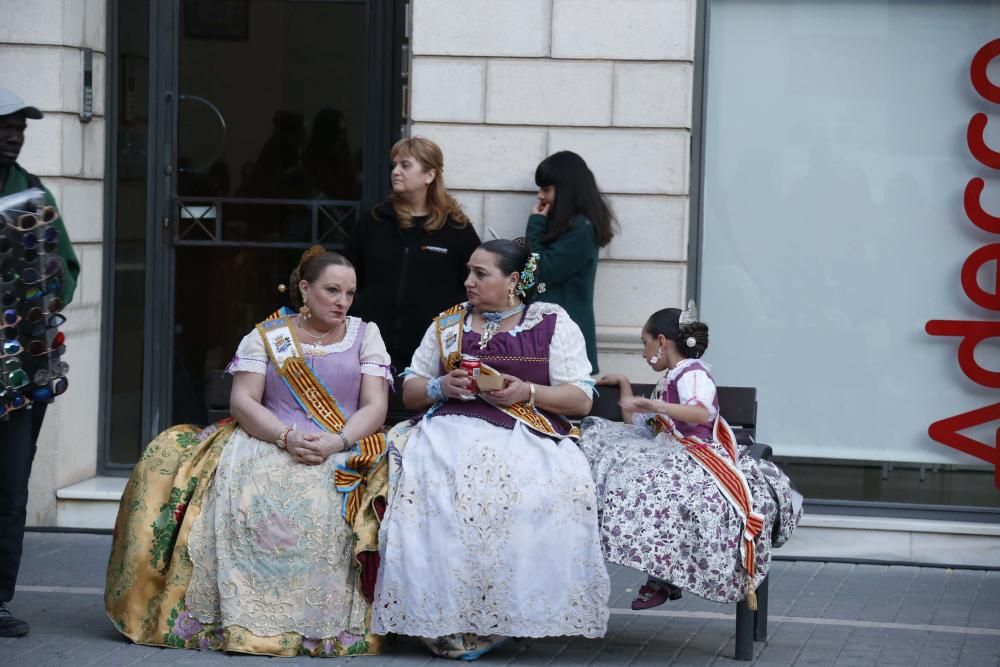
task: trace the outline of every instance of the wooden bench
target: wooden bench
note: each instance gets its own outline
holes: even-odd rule
[[[718,391],[721,414],[734,431],[740,444],[749,447],[751,455],[758,460],[771,458],[772,454],[770,446],[755,442],[757,417],[756,389],[745,387],[727,387],[719,386]],[[735,653],[736,660],[753,660],[754,641],[765,641],[767,636],[768,578],[764,578],[756,591],[758,606],[756,611],[751,610],[746,600],[737,603]],[[229,401],[232,378],[223,371],[212,371],[206,394],[209,422],[214,422],[229,416]],[[601,386],[595,395],[589,416],[596,416],[620,422],[622,417],[619,405],[619,389],[615,387]],[[386,424],[390,426],[415,415],[403,405],[401,387],[390,393]],[[654,385],[633,384],[633,394],[643,396],[649,396]]]

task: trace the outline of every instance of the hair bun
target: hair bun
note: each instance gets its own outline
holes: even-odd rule
[[[323,246],[317,244],[312,246],[305,251],[301,257],[298,266],[300,269],[310,259],[327,251]]]

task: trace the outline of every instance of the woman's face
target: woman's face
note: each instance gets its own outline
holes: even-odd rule
[[[467,292],[467,299],[473,306],[492,311],[503,310],[509,308],[508,299],[511,289],[517,284],[518,274],[504,274],[498,265],[496,255],[486,250],[478,249],[472,255],[467,265],[469,270],[468,276],[464,284]]]
[[[549,206],[550,208],[555,206],[556,193],[556,189],[554,185],[550,185],[548,186],[540,187],[538,190],[537,198],[540,204]]]
[[[669,366],[668,356],[666,352],[666,348],[669,342],[663,335],[653,336],[647,331],[643,331],[642,335],[643,351],[643,357],[653,370],[659,372],[666,370]]]
[[[303,280],[298,284],[311,312],[309,323],[312,328],[319,330],[331,329],[343,322],[349,309],[353,302],[356,290],[356,275],[353,267],[334,265],[326,267],[317,279],[312,283]]]
[[[407,152],[400,151],[392,160],[391,183],[393,192],[399,194],[407,194],[416,192],[425,191],[434,180],[436,173],[434,169],[425,169],[423,164]]]

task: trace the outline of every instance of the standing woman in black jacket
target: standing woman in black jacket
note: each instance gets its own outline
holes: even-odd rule
[[[387,201],[375,207],[361,223],[349,241],[346,253],[356,268],[359,291],[353,314],[378,324],[397,373],[409,365],[412,355],[432,319],[448,307],[465,300],[466,262],[480,243],[479,237],[458,203],[447,191],[443,177],[443,153],[435,143],[422,136],[401,139],[392,149],[392,192]]]

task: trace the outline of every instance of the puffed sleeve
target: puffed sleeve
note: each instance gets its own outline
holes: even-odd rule
[[[240,372],[249,372],[261,374],[265,374],[269,359],[259,332],[255,328],[242,339],[233,358],[226,369],[226,373],[233,374]]]
[[[714,406],[717,391],[714,383],[708,373],[703,370],[695,368],[685,373],[677,380],[678,400],[681,405],[700,405],[709,411],[709,421],[714,421],[717,415],[717,411]]]
[[[440,376],[441,372],[436,332],[436,323],[432,322],[426,331],[419,346],[415,351],[410,365],[404,372],[404,383],[414,377],[430,379]]]
[[[392,383],[391,360],[376,322],[367,322],[365,328],[360,351],[360,361],[362,374],[381,377]]]
[[[578,387],[589,397],[593,396],[594,382],[590,376],[592,369],[586,353],[586,344],[581,330],[565,311],[560,308],[557,314],[556,326],[551,340],[549,364],[550,381],[553,386],[563,384],[572,384]]]

